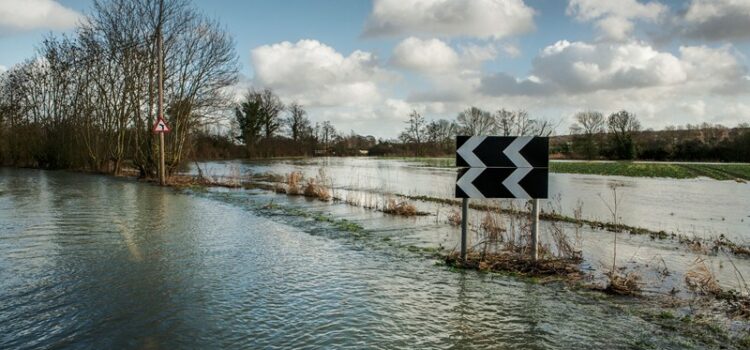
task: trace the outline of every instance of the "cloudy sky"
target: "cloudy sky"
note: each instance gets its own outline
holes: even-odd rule
[[[565,133],[576,110],[598,110],[605,113],[626,109],[636,113],[646,127],[661,128],[667,125],[707,122],[732,126],[750,120],[750,0],[376,0],[372,1],[310,0],[261,1],[194,0],[195,5],[223,22],[235,38],[242,67],[242,86],[273,87],[287,103],[296,99],[307,107],[314,121],[330,120],[341,130],[386,137],[396,137],[411,109],[421,111],[428,119],[453,118],[457,112],[473,105],[490,110],[524,108],[536,117],[561,122],[557,133]],[[0,71],[33,55],[35,47],[45,33],[68,32],[88,10],[91,0],[0,0]]]

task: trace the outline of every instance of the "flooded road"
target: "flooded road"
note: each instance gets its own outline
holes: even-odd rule
[[[687,179],[646,178],[550,173],[550,200],[543,201],[543,210],[550,211],[550,205],[571,217],[580,200],[584,218],[599,221],[612,222],[612,215],[605,203],[612,205],[610,184],[617,183],[623,185],[617,190],[622,202],[618,211],[619,220],[624,224],[659,231],[674,232],[693,237],[710,238],[723,234],[737,243],[750,245],[750,184],[731,181],[719,181],[705,178]],[[451,159],[429,159],[424,161],[358,157],[334,157],[263,161],[235,161],[202,163],[201,167],[206,173],[217,175],[273,173],[286,174],[292,171],[303,171],[307,177],[314,176],[322,166],[329,176],[335,188],[385,193],[424,196],[440,198],[453,198],[456,178],[456,169],[447,166]]]
[[[344,205],[331,205],[298,197],[275,196],[266,192],[213,190],[183,193],[130,180],[62,172],[0,169],[0,348],[134,348],[157,349],[194,348],[514,348],[539,349],[590,348],[705,348],[699,340],[685,338],[639,317],[628,301],[551,285],[541,285],[502,275],[452,271],[421,255],[382,243],[384,235],[395,236],[420,230],[418,222],[408,219],[382,221],[382,214]],[[283,215],[275,204],[317,215],[331,213],[380,229],[365,232],[364,239],[326,221],[304,216]],[[445,171],[427,169],[414,172],[420,174]]]

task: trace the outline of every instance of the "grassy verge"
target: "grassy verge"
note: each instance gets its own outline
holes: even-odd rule
[[[656,177],[684,179],[702,177],[706,177],[718,180],[740,180],[745,181],[750,180],[750,164],[700,164],[678,163],[649,163],[627,162],[550,162],[550,170],[554,173],[563,173],[586,174],[638,177]]]
[[[612,176],[645,177],[654,177],[684,179],[706,177],[718,180],[735,180],[750,181],[750,164],[716,164],[694,163],[651,163],[616,161],[608,162],[573,161],[558,162],[552,161],[550,165],[550,171],[554,173],[586,174]],[[455,167],[455,158],[427,158],[408,158],[404,157],[398,158],[390,158],[423,164],[428,167]]]

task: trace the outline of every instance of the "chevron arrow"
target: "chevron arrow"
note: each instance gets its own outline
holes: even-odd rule
[[[548,167],[549,161],[549,147],[548,138],[544,137],[522,136],[456,136],[456,167],[534,167]]]
[[[458,174],[455,192],[457,198],[515,198],[519,199],[548,198],[548,168],[465,168],[458,170]]]
[[[457,149],[457,157],[462,157],[460,158],[465,161],[467,167],[486,167],[484,163],[477,157],[474,151],[486,138],[486,136],[472,136],[467,139],[463,141],[461,145]]]

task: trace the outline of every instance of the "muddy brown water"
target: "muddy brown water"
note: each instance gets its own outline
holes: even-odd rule
[[[453,271],[425,257],[386,243],[385,237],[435,234],[437,225],[430,225],[430,218],[406,219],[384,219],[384,214],[348,206],[277,195],[262,191],[216,190],[185,192],[111,177],[33,170],[0,169],[0,348],[25,349],[50,348],[132,348],[145,349],[208,348],[384,348],[488,348],[563,349],[574,348],[704,348],[706,344],[661,327],[630,311],[638,302],[572,290],[556,285],[542,285],[503,275]],[[361,240],[340,227],[314,218],[327,215],[348,219],[373,230]],[[290,208],[310,215],[287,215]],[[434,170],[415,170],[416,175]]]

